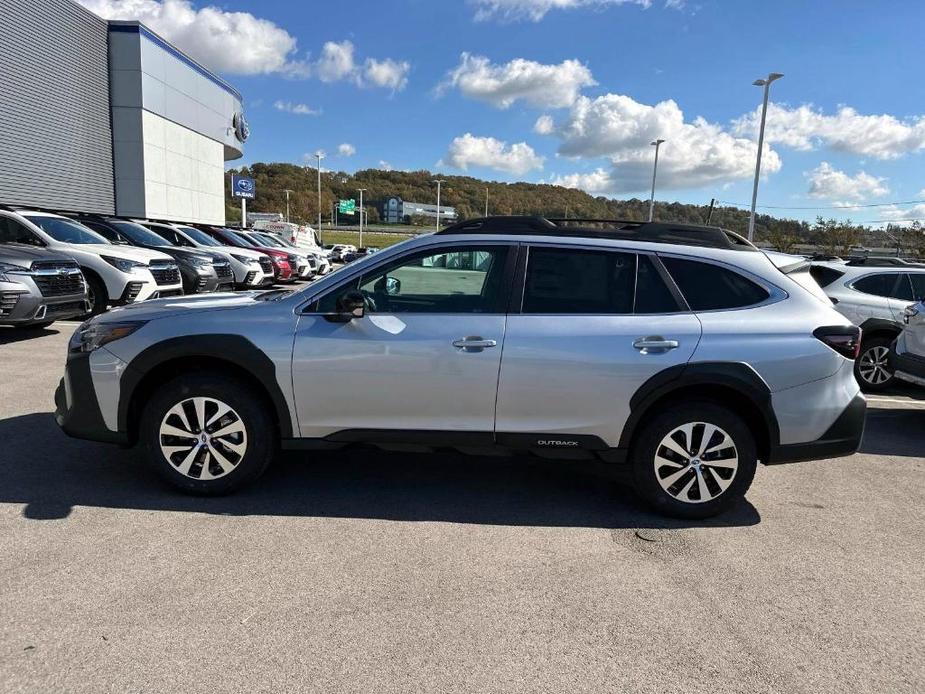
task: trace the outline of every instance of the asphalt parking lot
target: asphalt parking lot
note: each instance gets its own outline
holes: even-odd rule
[[[320,691],[434,692],[511,691],[586,692],[908,692],[925,690],[925,504],[925,392],[900,391],[871,399],[863,450],[854,457],[760,469],[746,503],[717,520],[693,523],[666,521],[647,512],[627,489],[571,462],[359,451],[280,461],[258,484],[233,497],[206,500],[180,496],[162,485],[134,452],[66,438],[54,424],[52,398],[74,324],[59,323],[46,330],[26,332],[0,328],[0,686],[4,692]]]

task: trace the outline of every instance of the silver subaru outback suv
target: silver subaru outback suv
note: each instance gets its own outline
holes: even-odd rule
[[[295,292],[278,291],[156,300],[113,310],[82,325],[70,340],[65,376],[56,394],[57,422],[71,436],[144,447],[152,467],[179,489],[200,494],[227,494],[261,475],[277,449],[322,450],[362,443],[532,451],[541,455],[595,459],[630,469],[636,490],[659,512],[693,519],[717,514],[747,493],[759,462],[770,464],[853,454],[861,441],[866,405],[852,371],[861,331],[831,307],[799,257],[764,254],[739,236],[718,228],[655,223],[551,220],[540,217],[491,217],[456,224],[438,233],[419,236],[369,256]]]

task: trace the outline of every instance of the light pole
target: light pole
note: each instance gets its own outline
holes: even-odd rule
[[[445,181],[441,179],[436,179],[431,182],[437,184],[437,193],[436,226],[436,231],[440,231],[440,206],[441,190],[441,186]]]
[[[318,201],[318,221],[317,226],[319,235],[321,234],[322,220],[322,203],[321,180],[321,161],[327,155],[321,150],[317,150],[314,156],[317,158],[317,179]]]
[[[771,83],[784,76],[782,73],[775,73],[771,72],[766,79],[759,79],[754,81],[752,85],[764,87],[763,103],[760,123],[756,165],[748,230],[748,240],[752,241],[754,236],[755,214],[760,172],[766,118],[769,96],[769,90]]]
[[[368,189],[362,188],[358,189],[359,195],[359,247],[363,247],[363,193]]]
[[[286,222],[289,223],[290,221],[290,194],[295,191],[288,189],[284,189],[286,196]]]
[[[655,153],[650,201],[648,220],[649,222],[653,222],[654,212],[654,200],[656,181],[658,158],[660,145],[666,141],[663,139],[657,139],[649,144],[655,147]]]
[[[489,189],[487,186],[486,189],[485,210],[485,217],[489,217],[488,208]]]

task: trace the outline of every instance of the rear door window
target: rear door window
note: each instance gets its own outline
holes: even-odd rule
[[[906,279],[902,273],[879,273],[863,277],[855,281],[852,285],[855,290],[867,294],[888,298],[900,298],[895,296],[901,287],[900,281]]]
[[[522,308],[523,314],[631,314],[633,310],[636,273],[636,254],[629,253],[571,249],[532,247],[529,254]]]
[[[913,289],[914,300],[925,300],[925,273],[910,273],[910,278]]]
[[[672,257],[660,257],[663,263],[693,311],[724,310],[742,308],[758,304],[770,298],[768,290],[740,274],[722,266]]]

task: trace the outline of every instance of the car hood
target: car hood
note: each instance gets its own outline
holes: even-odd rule
[[[266,254],[260,251],[249,248],[244,248],[240,247],[223,245],[224,246],[215,246],[203,247],[203,250],[207,250],[220,251],[224,253],[233,254],[243,257],[258,259]]]
[[[54,251],[25,244],[11,243],[0,244],[0,263],[8,263],[21,266],[27,269],[30,268],[33,261],[53,261],[74,260],[71,256],[64,252]]]
[[[117,244],[75,244],[73,247],[75,251],[82,250],[102,255],[123,259],[147,263],[151,260],[170,260],[172,256],[160,251],[156,251],[144,248]]]
[[[198,295],[188,295],[149,300],[142,302],[114,308],[94,319],[96,323],[107,323],[125,321],[147,321],[200,311],[238,308],[264,302],[266,296],[278,294],[274,289],[269,291],[227,292]]]

